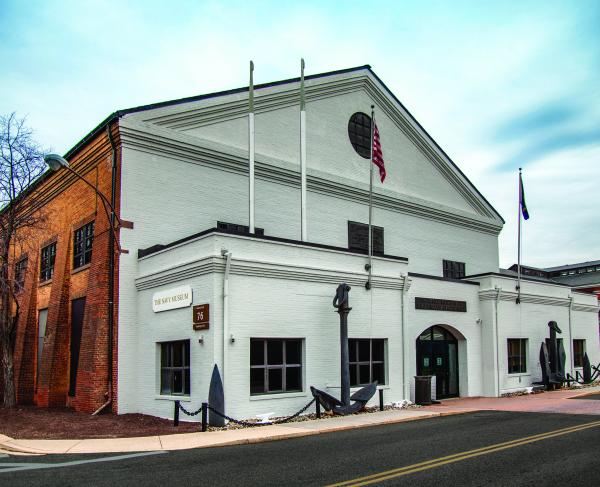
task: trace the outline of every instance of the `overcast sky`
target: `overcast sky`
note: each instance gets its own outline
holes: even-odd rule
[[[548,266],[600,259],[600,1],[501,1],[495,7],[489,2],[428,1],[402,2],[304,1],[299,2],[223,1],[33,1],[2,0],[0,15],[0,114],[15,111],[26,118],[43,146],[63,154],[114,110],[247,85],[247,60],[254,59],[256,83],[298,76],[299,57],[305,57],[308,75],[368,63],[507,221],[500,238],[500,265],[506,267],[516,261],[517,169],[522,165],[530,220],[524,223],[523,261],[529,265]]]

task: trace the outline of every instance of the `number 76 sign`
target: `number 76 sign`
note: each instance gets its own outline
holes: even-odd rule
[[[202,330],[209,329],[209,304],[202,304],[200,305],[193,306],[193,330]]]

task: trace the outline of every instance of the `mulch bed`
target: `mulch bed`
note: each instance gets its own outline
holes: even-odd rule
[[[0,433],[16,439],[74,439],[97,438],[113,438],[164,435],[169,434],[196,432],[200,431],[200,423],[180,422],[179,427],[173,427],[173,421],[140,414],[130,414],[116,415],[111,413],[101,414],[97,416],[76,412],[67,408],[39,408],[31,406],[20,406],[10,409],[0,408]]]

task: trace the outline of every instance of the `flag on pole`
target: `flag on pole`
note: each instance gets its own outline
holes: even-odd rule
[[[529,219],[529,215],[525,199],[524,189],[522,179],[521,173],[519,173],[519,198],[521,211],[524,219],[527,220]]]
[[[374,123],[373,139],[373,143],[372,160],[373,164],[378,167],[381,182],[383,183],[386,176],[386,172],[384,162],[381,146],[379,132],[376,123]]]
[[[305,64],[303,59],[301,59],[301,70],[300,93],[300,143],[301,189],[301,241],[308,241],[307,234],[307,186],[306,141],[306,122],[305,99],[304,74]]]

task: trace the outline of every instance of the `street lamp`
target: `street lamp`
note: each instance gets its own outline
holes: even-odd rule
[[[115,210],[104,194],[99,191],[96,186],[92,184],[70,166],[67,160],[57,154],[52,153],[44,155],[44,160],[50,169],[55,172],[62,168],[66,169],[93,189],[102,201],[108,217],[108,209],[110,209],[109,221],[111,221],[110,216],[113,216],[117,222],[117,228],[122,227],[122,222],[116,213]],[[111,224],[111,230],[120,254],[121,249],[114,226]]]

